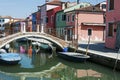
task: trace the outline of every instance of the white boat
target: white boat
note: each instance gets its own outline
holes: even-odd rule
[[[41,43],[37,42],[32,42],[32,45],[41,46]]]
[[[89,56],[84,54],[73,52],[58,52],[58,56],[59,56],[64,59],[66,59],[70,61],[78,62],[82,62],[87,61],[85,60],[91,57]]]
[[[0,53],[6,53],[8,52],[4,49],[0,49]]]
[[[21,56],[17,53],[6,53],[4,54],[0,54],[0,62],[4,64],[19,64],[17,63],[21,60]]]

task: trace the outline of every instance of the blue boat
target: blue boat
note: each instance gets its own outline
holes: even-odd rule
[[[0,63],[7,64],[19,64],[17,63],[21,60],[21,56],[17,53],[3,53],[5,54],[0,54]]]
[[[85,60],[91,57],[89,56],[84,54],[73,52],[58,52],[58,56],[64,59],[71,61],[78,62],[82,62],[87,61]]]

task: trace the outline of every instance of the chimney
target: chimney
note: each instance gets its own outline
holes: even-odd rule
[[[77,4],[79,4],[79,0],[77,0]]]
[[[53,1],[62,1],[60,0],[50,0]]]
[[[46,0],[46,3],[50,1],[48,0]]]

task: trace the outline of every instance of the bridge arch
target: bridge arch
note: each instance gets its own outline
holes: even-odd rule
[[[20,33],[15,33],[17,34],[10,35],[1,39],[0,40],[0,48],[1,48],[7,44],[15,40],[26,37],[38,37],[49,41],[56,44],[62,49],[67,45],[65,41],[58,38],[52,36],[48,34],[42,33],[31,32],[27,32],[23,33],[19,32]]]

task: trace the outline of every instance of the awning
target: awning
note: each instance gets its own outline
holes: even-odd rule
[[[104,23],[91,23],[83,22],[82,25],[89,26],[104,26],[105,28],[106,24]]]

